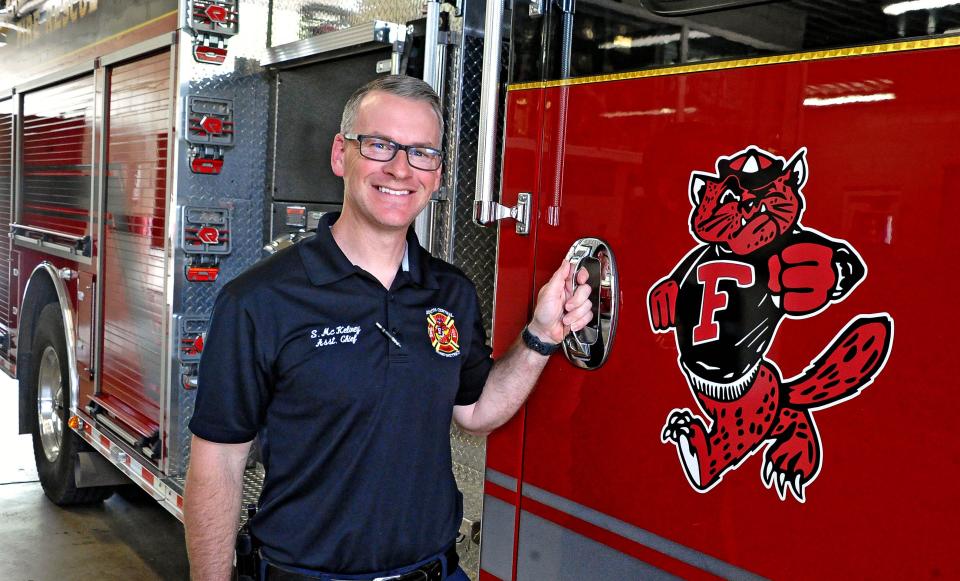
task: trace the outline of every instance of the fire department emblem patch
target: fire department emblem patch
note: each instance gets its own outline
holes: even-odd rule
[[[888,313],[862,314],[850,320],[800,374],[785,379],[768,353],[783,319],[806,319],[847,298],[867,276],[867,266],[852,245],[801,224],[808,170],[805,147],[788,160],[753,146],[716,160],[716,173],[693,171],[688,185],[693,209],[689,225],[696,244],[667,276],[652,285],[648,294],[649,320],[654,333],[674,333],[679,364],[698,409],[674,408],[668,415],[660,436],[663,443],[675,446],[685,477],[697,492],[706,493],[755,453],[763,455],[759,474],[764,485],[775,488],[780,500],[786,500],[788,492],[804,503],[806,488],[821,472],[823,448],[813,413],[856,397],[871,384],[887,362],[893,339],[893,320]]]
[[[440,308],[432,308],[426,312],[427,318],[427,328],[428,336],[434,349],[439,355],[447,357],[454,357],[459,355],[459,335],[455,323],[453,315],[449,312]]]

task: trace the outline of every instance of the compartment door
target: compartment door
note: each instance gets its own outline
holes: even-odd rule
[[[168,50],[149,57],[112,67],[109,72],[106,210],[103,246],[103,331],[100,390],[97,401],[136,436],[150,439],[156,437],[160,421],[162,351],[164,328],[165,217],[168,181],[168,139],[171,127],[171,56]]]
[[[604,239],[615,254],[620,273],[620,315],[609,359],[596,371],[581,370],[555,355],[525,408],[516,557],[516,579],[750,578],[756,576],[783,579],[959,575],[951,526],[960,514],[944,483],[957,479],[960,442],[942,413],[957,406],[957,382],[950,369],[960,317],[950,295],[958,280],[952,266],[960,249],[953,218],[960,209],[951,181],[960,169],[952,141],[960,128],[960,81],[948,72],[960,64],[960,50],[951,48],[856,57],[799,60],[793,63],[665,74],[547,88],[534,286],[543,285],[577,238]],[[672,273],[681,290],[660,332],[655,332],[647,300]]]

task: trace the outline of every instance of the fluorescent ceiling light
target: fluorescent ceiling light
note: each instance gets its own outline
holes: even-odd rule
[[[619,118],[624,117],[647,116],[670,115],[674,114],[677,112],[675,108],[663,107],[665,108],[637,111],[616,111],[603,113],[601,116],[605,118]],[[686,107],[683,113],[693,113],[698,110],[694,107]]]
[[[643,47],[678,42],[681,40],[681,33],[645,36],[636,38],[620,35],[616,36],[613,41],[600,44],[598,48],[603,49],[619,49]],[[710,38],[709,34],[698,31],[690,31],[688,34],[688,39],[695,39]]]
[[[960,4],[960,0],[911,0],[907,1],[899,2],[887,5],[882,9],[885,14],[896,16],[910,11],[929,10]]]
[[[896,97],[894,93],[874,93],[876,94],[856,95],[849,95],[825,98],[811,97],[804,99],[803,106],[827,106],[848,104],[855,103],[863,103],[883,101],[894,100]]]

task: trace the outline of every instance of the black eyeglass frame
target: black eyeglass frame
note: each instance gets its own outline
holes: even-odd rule
[[[406,145],[398,143],[382,136],[374,135],[347,133],[342,133],[343,138],[349,140],[358,142],[358,151],[364,158],[385,163],[393,160],[399,151],[405,151],[408,164],[414,168],[423,171],[434,171],[438,169],[442,166],[444,155],[442,151],[434,148],[424,146]],[[375,139],[390,144],[394,147],[392,155],[386,159],[377,159],[364,154],[362,145],[365,139]],[[410,150],[422,150],[436,155],[437,162],[437,166],[433,168],[426,168],[417,166],[411,161]]]

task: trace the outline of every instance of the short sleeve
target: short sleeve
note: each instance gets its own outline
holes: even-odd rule
[[[204,346],[199,369],[198,385],[194,413],[189,424],[190,431],[201,438],[217,443],[240,443],[250,441],[256,436],[262,421],[269,398],[269,369],[264,363],[255,322],[239,297],[230,293],[227,286],[218,296]]]
[[[474,288],[474,302],[472,328],[472,338],[469,348],[466,353],[466,359],[461,367],[459,388],[455,401],[455,405],[469,405],[474,403],[479,399],[493,363],[491,356],[492,352],[486,341],[486,333],[482,323],[482,313],[478,297]]]

